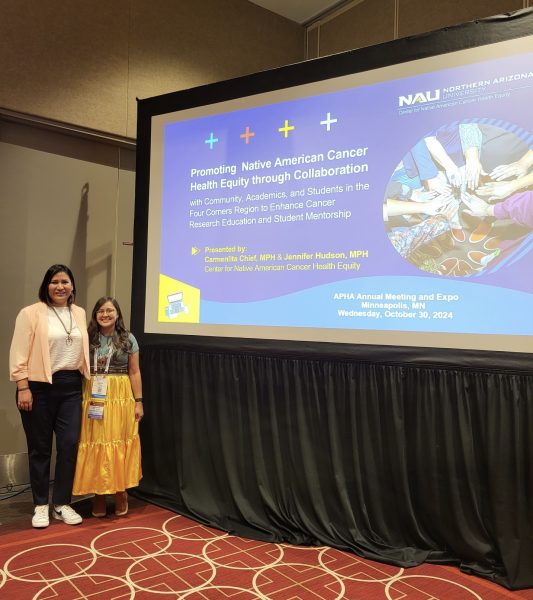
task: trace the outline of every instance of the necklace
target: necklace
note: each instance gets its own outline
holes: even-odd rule
[[[65,342],[67,346],[71,346],[73,342],[73,340],[71,336],[72,328],[73,330],[72,317],[72,313],[69,307],[69,311],[70,323],[69,328],[68,330],[59,315],[55,309],[54,306],[50,306],[55,314],[61,323],[67,335]]]

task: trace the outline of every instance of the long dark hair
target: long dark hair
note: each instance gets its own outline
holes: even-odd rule
[[[74,302],[76,294],[76,287],[73,273],[68,266],[61,264],[55,264],[50,266],[46,272],[41,283],[38,294],[39,300],[45,303],[49,306],[51,306],[52,302],[49,296],[48,287],[53,277],[57,274],[63,272],[67,274],[72,284],[72,291],[67,301],[67,305],[69,306]]]
[[[100,339],[99,337],[100,331],[96,316],[97,311],[107,302],[112,303],[117,313],[117,319],[115,323],[115,327],[112,340],[115,348],[127,353],[131,348],[131,343],[129,339],[129,332],[125,327],[121,310],[119,304],[115,298],[109,296],[105,296],[98,299],[91,313],[91,319],[88,328],[88,333],[91,350],[100,346]]]

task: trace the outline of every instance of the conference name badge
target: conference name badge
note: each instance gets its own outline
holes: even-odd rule
[[[88,413],[87,418],[97,420],[102,420],[104,415],[104,403],[97,401],[91,401],[89,405]]]
[[[102,375],[95,375],[93,379],[92,384],[91,398],[96,399],[105,399],[107,394],[107,387],[108,381],[106,377]]]

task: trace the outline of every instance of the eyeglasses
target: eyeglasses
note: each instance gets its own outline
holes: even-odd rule
[[[97,315],[102,315],[107,314],[109,315],[114,313],[116,309],[112,308],[108,308],[106,309],[100,309],[97,311],[96,312]]]

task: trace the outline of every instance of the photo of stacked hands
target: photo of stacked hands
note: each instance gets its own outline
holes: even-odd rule
[[[387,186],[383,206],[384,222],[389,239],[400,255],[423,271],[446,276],[463,277],[491,269],[522,247],[533,229],[533,136],[515,125],[481,119],[477,121],[459,122],[442,126],[431,134],[419,140],[403,157],[394,171]]]

